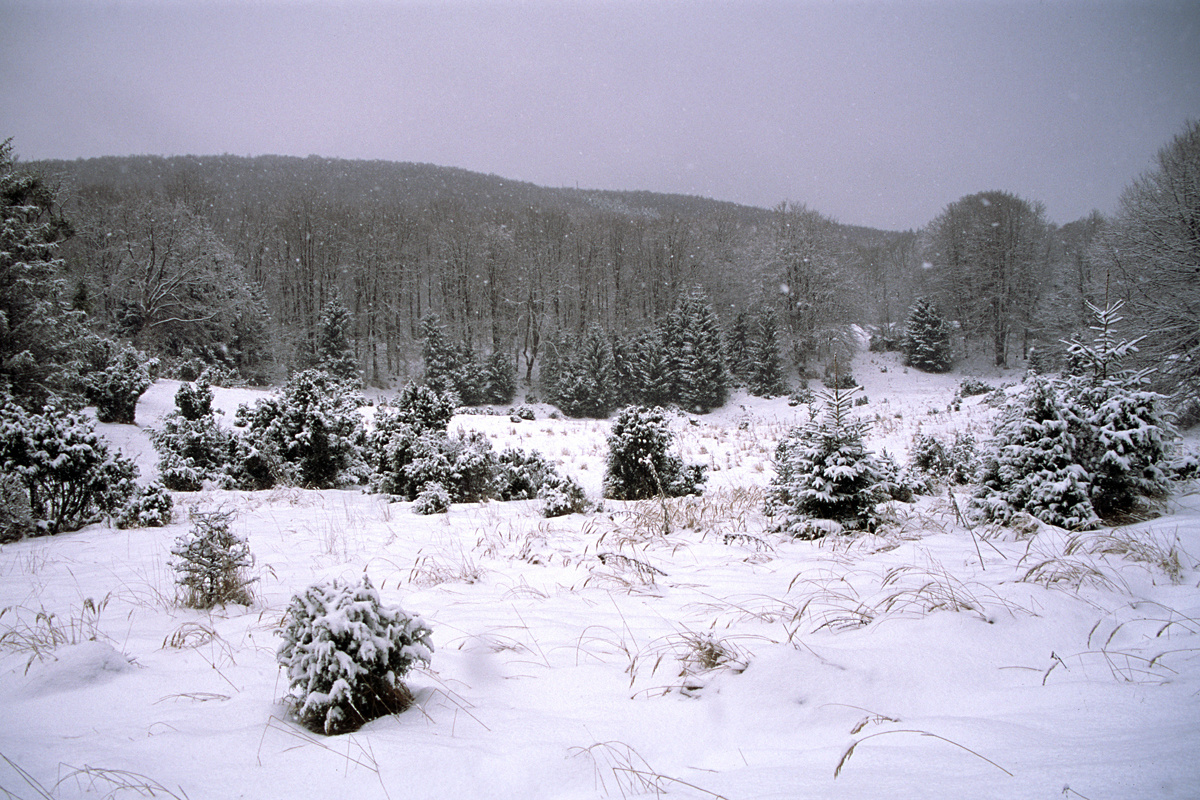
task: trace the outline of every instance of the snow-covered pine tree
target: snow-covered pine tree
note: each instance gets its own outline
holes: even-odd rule
[[[995,428],[992,452],[984,458],[981,474],[981,486],[971,503],[973,514],[1004,523],[1017,511],[1025,511],[1050,524],[1073,530],[1092,529],[1100,523],[1089,496],[1090,474],[1085,465],[1080,463],[1078,441],[1073,429],[1074,412],[1061,382],[1033,374],[1027,381],[1023,391],[1010,400]]]
[[[419,616],[405,612],[400,606],[385,606],[365,573],[360,583],[326,582],[312,585],[291,600],[280,631],[283,642],[277,653],[277,663],[286,670],[289,687],[287,699],[296,718],[311,730],[329,735],[352,731],[371,719],[405,710],[412,700],[401,680],[416,663],[429,663],[433,652],[430,628]]]
[[[604,418],[611,414],[614,383],[611,345],[608,337],[598,325],[589,327],[578,349],[560,370],[556,394],[550,398],[565,414],[572,417]]]
[[[748,362],[744,367],[747,389],[751,394],[762,397],[770,397],[788,394],[788,389],[782,359],[780,355],[777,314],[772,307],[768,306],[756,315],[753,333],[747,350]]]
[[[939,373],[948,371],[952,362],[952,354],[950,338],[950,325],[940,314],[933,299],[923,297],[918,299],[910,311],[903,338],[904,364],[923,371]]]
[[[640,333],[634,341],[632,354],[635,391],[631,393],[637,404],[652,407],[669,405],[677,399],[673,393],[674,382],[663,342],[663,333],[660,329]]]
[[[459,401],[456,374],[460,367],[458,350],[448,339],[438,317],[430,316],[422,319],[421,326],[423,340],[424,384],[442,395],[453,392]]]
[[[41,178],[18,166],[10,140],[0,141],[0,393],[31,410],[40,410],[51,396],[68,392],[76,377],[71,363],[77,358],[78,345],[84,335],[80,313],[69,310],[60,295],[63,262],[57,255],[57,244],[65,238],[71,228],[63,218],[54,193]]]
[[[810,518],[832,520],[847,528],[869,527],[874,506],[884,498],[878,488],[879,468],[863,443],[868,424],[854,417],[852,412],[854,389],[847,390],[836,387],[817,393],[824,404],[824,414],[794,428],[778,443],[775,459],[776,474],[768,492],[768,512],[782,518],[780,528],[794,536],[812,538],[823,534],[823,527],[804,524]]]
[[[1124,370],[1123,361],[1136,351],[1140,338],[1130,341],[1118,337],[1122,300],[1100,307],[1087,303],[1095,319],[1091,329],[1095,335],[1089,344],[1075,338],[1067,342],[1070,360],[1081,368],[1084,374],[1065,378],[1066,389],[1076,401],[1073,405],[1077,416],[1073,428],[1079,440],[1080,460],[1087,465],[1091,476],[1090,495],[1096,511],[1103,519],[1134,510],[1142,498],[1161,498],[1169,492],[1169,477],[1166,468],[1171,441],[1176,435],[1164,410],[1165,397],[1149,389],[1149,372]]]
[[[683,408],[696,413],[706,413],[726,403],[730,379],[725,363],[722,338],[719,323],[707,298],[699,290],[693,290],[682,297],[668,318],[663,339],[677,403]]]
[[[498,349],[487,360],[483,369],[483,396],[484,402],[495,404],[507,404],[512,402],[516,394],[516,368],[512,356]]]
[[[232,488],[238,449],[235,435],[218,424],[212,406],[213,397],[211,386],[202,378],[194,383],[183,383],[175,395],[176,411],[163,418],[161,426],[150,431],[151,442],[159,456],[159,473],[162,484],[168,489],[175,491],[198,491],[209,481],[223,488]]]
[[[745,385],[749,379],[749,373],[751,361],[751,347],[752,335],[750,318],[748,312],[743,309],[738,310],[726,334],[725,341],[726,363],[731,375],[732,383],[738,385]]]
[[[235,512],[229,511],[200,512],[194,508],[190,513],[192,528],[178,536],[171,550],[173,557],[171,564],[176,573],[176,583],[182,591],[181,601],[185,606],[203,610],[230,603],[248,605],[250,601],[249,586],[256,580],[247,574],[254,563],[246,537],[234,532],[231,527]]]
[[[340,380],[357,387],[361,380],[357,360],[350,342],[350,337],[353,320],[349,311],[338,298],[334,297],[327,302],[321,312],[318,328],[313,365],[315,369],[325,372]]]

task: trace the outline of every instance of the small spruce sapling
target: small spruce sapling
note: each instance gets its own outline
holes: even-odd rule
[[[768,495],[768,511],[783,518],[781,528],[795,535],[825,530],[821,527],[805,525],[804,520],[812,518],[834,520],[846,528],[870,527],[874,506],[884,498],[879,483],[881,476],[879,467],[863,444],[867,423],[852,417],[853,390],[843,390],[835,380],[833,389],[818,393],[825,406],[824,414],[820,419],[813,415],[808,422],[792,429],[780,442],[776,450],[775,464],[777,473],[771,484]]]
[[[310,730],[330,735],[353,731],[371,719],[405,710],[411,703],[411,696],[401,680],[416,663],[429,663],[433,652],[430,627],[417,615],[407,613],[398,606],[385,607],[366,574],[357,585],[336,580],[315,584],[292,598],[280,631],[283,641],[277,653],[277,663],[286,670],[289,686],[287,700],[295,717]]]

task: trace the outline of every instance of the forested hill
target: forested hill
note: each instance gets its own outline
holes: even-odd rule
[[[105,331],[168,359],[231,360],[242,372],[281,373],[302,362],[314,344],[321,308],[336,297],[350,310],[352,343],[367,381],[383,382],[406,374],[420,358],[420,320],[436,314],[453,338],[481,354],[504,351],[529,375],[547,336],[579,337],[592,324],[620,336],[652,328],[688,290],[700,289],[726,323],[740,310],[775,304],[790,338],[811,342],[815,333],[830,324],[902,317],[907,297],[889,298],[872,272],[872,253],[913,236],[841,225],[805,207],[789,205],[770,210],[686,195],[542,187],[501,177],[424,164],[271,156],[225,156],[119,157],[25,163],[59,189],[60,202],[76,233],[61,249],[76,293]],[[251,330],[249,318],[267,319],[264,330]]]
[[[313,198],[336,203],[398,203],[418,205],[457,200],[481,209],[508,210],[528,208],[567,211],[598,209],[634,216],[699,218],[725,216],[744,224],[761,224],[770,220],[770,210],[691,195],[549,187],[461,169],[421,163],[283,156],[188,156],[149,156],[102,157],[70,161],[44,160],[25,164],[50,178],[59,178],[66,188],[109,187],[119,192],[164,193],[169,196],[213,201],[223,197],[228,205],[265,202],[302,191]],[[884,233],[867,228],[843,226],[848,236],[869,237]]]

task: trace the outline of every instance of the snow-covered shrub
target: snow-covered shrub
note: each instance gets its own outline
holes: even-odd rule
[[[185,606],[198,609],[208,609],[217,605],[236,604],[250,604],[249,586],[256,580],[247,574],[254,563],[247,539],[231,530],[231,523],[236,513],[229,511],[200,512],[194,509],[189,514],[192,524],[190,530],[178,536],[171,550],[172,556],[171,565],[176,573],[176,582],[182,593],[180,600]]]
[[[603,485],[605,498],[621,500],[638,500],[663,495],[671,497],[700,493],[705,478],[703,467],[698,465],[685,468],[680,458],[668,452],[674,441],[664,409],[632,406],[624,409],[617,414],[607,440],[609,451]]]
[[[175,395],[176,411],[164,418],[161,427],[150,431],[150,439],[159,457],[160,480],[165,487],[174,491],[199,491],[207,481],[224,488],[234,486],[233,473],[240,462],[238,445],[234,434],[220,427],[212,407],[212,391],[207,382],[202,380],[193,384],[183,383]]]
[[[451,483],[447,486],[455,502],[483,502],[496,496],[495,478],[498,465],[497,457],[487,436],[481,432],[475,431],[461,432],[446,438],[447,454],[452,465]]]
[[[36,532],[36,528],[30,507],[28,492],[23,482],[16,475],[4,474],[0,476],[0,543],[19,540]]]
[[[954,441],[949,450],[949,467],[947,476],[957,484],[966,484],[973,480],[978,467],[978,458],[975,438],[972,434],[964,432],[956,432]]]
[[[155,482],[139,489],[113,519],[114,524],[119,528],[148,527],[162,527],[171,524],[174,504],[171,495],[160,483]]]
[[[556,473],[549,476],[543,483],[537,495],[542,501],[541,513],[545,517],[555,517],[587,512],[592,506],[581,486],[569,476],[561,476]]]
[[[398,606],[385,607],[365,573],[358,585],[335,581],[315,584],[291,599],[280,634],[284,640],[277,653],[277,663],[286,670],[289,686],[287,700],[295,717],[311,730],[329,735],[352,731],[371,719],[405,710],[412,698],[401,680],[417,662],[429,664],[433,650],[430,629],[419,616],[408,613]]]
[[[442,483],[435,481],[429,481],[422,486],[418,492],[412,506],[413,513],[424,515],[447,513],[451,504],[451,496]]]
[[[522,420],[528,421],[532,421],[536,419],[536,414],[533,408],[527,405],[523,405],[514,410],[513,415]]]
[[[768,512],[782,517],[780,528],[795,535],[801,532],[821,529],[803,525],[805,518],[832,519],[847,528],[863,528],[869,525],[873,508],[884,497],[879,487],[879,468],[865,447],[863,439],[867,424],[851,417],[852,392],[835,389],[821,394],[825,405],[824,415],[793,428],[778,443],[775,458],[776,474],[768,491]]]
[[[538,451],[527,452],[509,447],[498,456],[495,480],[496,493],[500,500],[505,501],[534,499],[547,479],[557,474],[555,467]]]
[[[948,371],[952,362],[952,354],[950,338],[950,325],[940,314],[934,302],[928,298],[919,298],[909,313],[901,346],[904,354],[904,364],[926,372],[942,373]]]
[[[101,369],[87,375],[85,381],[87,398],[97,407],[97,418],[102,422],[111,423],[134,424],[136,407],[139,398],[148,389],[152,382],[149,369],[139,353],[130,347],[120,347],[113,343],[109,343],[108,363]]]
[[[909,459],[912,466],[936,477],[943,477],[948,474],[950,458],[948,450],[944,443],[935,436],[918,432],[913,438],[912,444],[909,449]]]
[[[455,398],[451,395],[440,393],[427,386],[409,383],[404,386],[393,401],[388,406],[381,406],[377,412],[376,423],[378,429],[381,422],[379,414],[383,413],[386,419],[384,426],[404,424],[422,430],[446,431],[455,410]]]
[[[245,437],[250,452],[266,458],[277,457],[283,471],[282,477],[289,483],[312,488],[331,488],[350,481],[361,460],[359,441],[361,437],[362,419],[358,410],[362,400],[336,378],[320,371],[307,370],[294,374],[278,397],[259,400],[254,408],[240,407],[236,421],[247,426]]]
[[[996,389],[980,379],[968,376],[962,380],[958,391],[958,395],[963,398],[989,394]]]
[[[24,484],[31,513],[41,532],[50,534],[78,529],[122,507],[135,490],[136,466],[118,453],[111,453],[106,443],[95,433],[93,422],[82,414],[65,412],[49,407],[40,414],[30,414],[18,406],[11,404],[0,407],[0,473],[15,476]]]
[[[1174,454],[1169,466],[1169,471],[1173,479],[1181,481],[1191,480],[1200,477],[1200,452],[1193,450],[1182,450]]]
[[[1169,478],[1166,469],[1173,432],[1162,407],[1165,397],[1148,389],[1133,375],[1126,375],[1083,386],[1080,379],[1068,379],[1069,392],[1078,398],[1076,406],[1080,420],[1076,422],[1082,446],[1081,455],[1091,474],[1090,497],[1097,513],[1104,519],[1133,510],[1142,498],[1162,498],[1169,492]]]

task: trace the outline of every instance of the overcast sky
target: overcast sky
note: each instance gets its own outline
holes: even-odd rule
[[[1050,220],[1063,224],[1095,210],[1113,212],[1121,191],[1190,118],[1200,118],[1200,2],[1184,2],[682,2],[508,0],[309,2],[0,0],[0,138],[11,137],[22,160],[137,154],[283,154],[425,162],[486,172],[545,185],[680,192],[768,207],[785,200],[806,204],[843,222],[891,229],[920,228],[961,195],[999,188],[1045,204]]]

